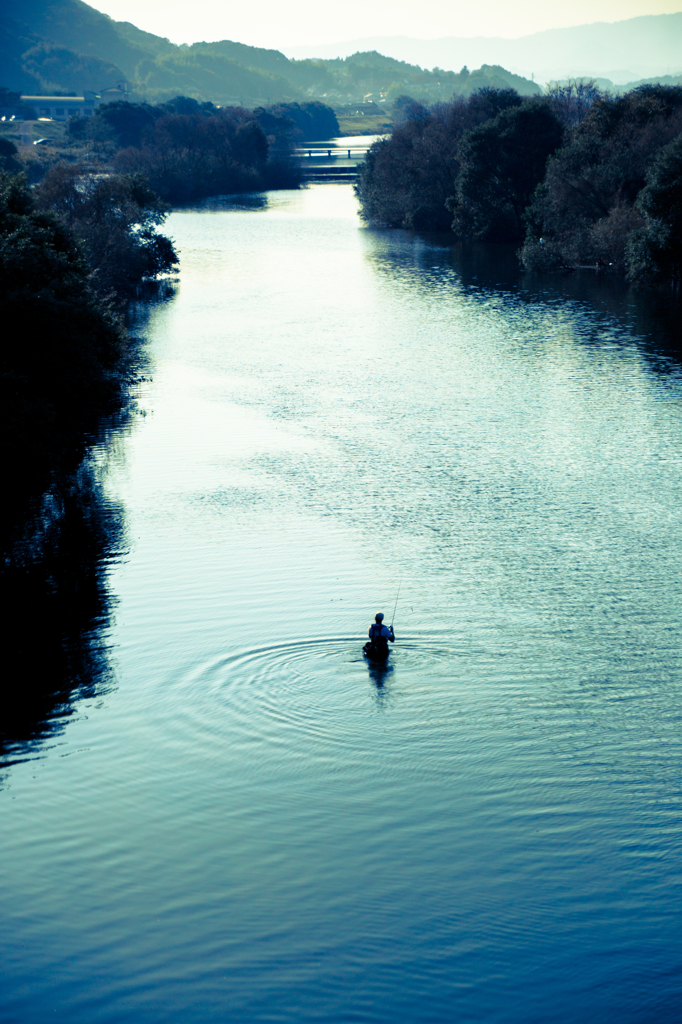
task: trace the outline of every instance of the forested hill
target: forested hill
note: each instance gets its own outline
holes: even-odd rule
[[[178,46],[163,38],[143,31],[126,22],[117,22],[79,0],[4,0],[0,20],[0,85],[26,93],[100,91],[125,81],[136,97],[158,102],[180,94],[221,104],[253,105],[291,100],[322,99],[333,105],[361,102],[370,93],[373,99],[389,102],[406,93],[424,102],[448,100],[455,94],[468,94],[480,87],[514,88],[524,96],[539,93],[539,86],[498,66],[485,66],[476,71],[428,70],[373,52],[355,54],[344,59],[318,60],[291,60],[279,51],[249,46],[229,40]]]
[[[79,0],[5,0],[0,18],[0,30],[3,40],[0,51],[0,84],[26,92],[101,90],[126,80],[129,88],[153,100],[181,92],[200,98],[225,102],[231,99],[254,96],[283,98],[299,91],[289,81],[272,70],[278,64],[288,65],[287,58],[277,52],[231,44],[240,60],[225,52],[205,53],[199,48],[175,46],[166,39],[140,30],[130,23],[116,22]]]

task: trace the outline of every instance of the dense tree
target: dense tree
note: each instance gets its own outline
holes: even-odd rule
[[[284,105],[266,108],[258,107],[253,112],[257,122],[265,134],[271,154],[289,154],[301,139],[301,133],[295,121],[287,113]]]
[[[155,121],[152,133],[148,134],[143,145],[120,150],[113,164],[119,172],[145,175],[154,191],[169,202],[188,202],[205,196],[257,190],[269,187],[295,187],[300,181],[300,172],[285,161],[269,161],[268,139],[252,112],[241,108],[223,108],[217,114],[164,114]]]
[[[265,108],[274,114],[279,114],[292,120],[300,133],[301,141],[324,140],[335,137],[340,133],[338,121],[333,109],[319,101],[302,103],[294,102],[280,104]]]
[[[127,337],[120,323],[95,297],[90,286],[90,270],[78,241],[55,214],[38,211],[24,177],[0,174],[0,318],[12,329],[5,331],[1,353],[0,392],[0,453],[3,469],[4,498],[0,511],[0,592],[7,635],[13,638],[2,686],[3,711],[0,744],[13,737],[35,735],[39,719],[55,705],[67,701],[71,688],[95,683],[106,662],[95,629],[107,620],[106,586],[101,571],[102,559],[119,534],[120,515],[103,496],[92,471],[81,463],[104,415],[121,410],[130,369]],[[38,634],[42,641],[27,660],[27,647]]]
[[[102,104],[90,118],[71,118],[67,125],[67,137],[74,142],[93,142],[105,140],[110,143],[112,151],[121,148],[140,147],[152,137],[156,121],[163,116],[169,114],[204,115],[216,114],[219,110],[213,103],[207,102],[201,103],[190,97],[178,95],[172,99],[157,105],[141,102],[131,102],[124,99]]]
[[[5,87],[0,87],[0,109],[5,116],[10,116],[21,117],[28,120],[35,119],[36,115],[34,108],[29,105],[21,102],[21,93],[10,90]]]
[[[576,127],[584,120],[594,103],[605,95],[593,79],[570,79],[566,82],[550,84],[547,90],[547,95],[553,112],[565,127],[571,129]]]
[[[70,148],[83,149],[87,151],[88,159],[107,161],[111,158],[119,146],[118,135],[114,127],[96,111],[95,116],[83,117],[73,117],[68,120],[65,133],[65,142]]]
[[[195,114],[202,113],[206,115],[217,113],[219,108],[213,103],[209,101],[200,102],[194,98],[181,95],[179,95],[153,108],[162,112],[185,114]]]
[[[490,241],[517,241],[523,238],[525,228],[524,215],[535,189],[544,176],[548,157],[560,147],[563,133],[562,126],[546,100],[532,99],[504,110],[495,117],[470,130],[463,136],[458,152],[460,164],[456,193],[447,203],[454,213],[453,229],[458,236]]]
[[[96,112],[95,117],[101,121],[110,128],[114,136],[117,147],[122,148],[141,145],[146,134],[152,131],[156,120],[161,114],[160,110],[146,103],[133,103],[126,101],[116,101],[102,105]],[[80,125],[87,128],[87,122],[81,120]]]
[[[56,213],[64,224],[80,239],[91,273],[90,282],[97,294],[122,300],[131,295],[140,281],[151,279],[177,266],[177,258],[170,240],[155,230],[166,218],[167,208],[141,176],[114,175],[106,176],[89,175],[82,166],[62,163],[52,167],[35,191],[38,207]]]
[[[8,139],[0,137],[0,169],[10,173],[17,173],[23,168],[18,158],[18,150],[15,144]]]
[[[360,201],[362,217],[369,222],[394,227],[441,230],[447,230],[449,219],[444,203],[456,172],[457,133],[448,129],[448,119],[443,110],[431,113],[415,104],[410,115],[389,139],[380,140],[372,146],[361,169],[355,191]]]
[[[636,205],[645,218],[645,225],[631,235],[626,248],[626,260],[629,279],[638,284],[669,283],[679,287],[682,282],[682,134],[661,150],[648,176],[646,185],[639,194]]]
[[[482,90],[468,99],[429,108],[407,96],[399,96],[394,105],[395,129],[392,136],[371,147],[355,188],[365,221],[395,227],[425,229],[446,228],[445,205],[454,215],[452,229],[460,238],[514,243],[527,234],[520,258],[528,270],[585,265],[608,267],[626,274],[636,283],[681,282],[682,87],[646,85],[620,97],[605,96],[588,80],[552,87],[547,97],[523,100],[511,91]]]
[[[631,233],[642,226],[643,218],[636,201],[658,152],[682,132],[682,89],[659,86],[646,86],[619,97],[598,97],[564,146],[548,163],[546,178],[536,193],[528,213],[529,230],[522,252],[523,264],[531,270],[555,266],[602,265],[624,272],[626,246]]]
[[[256,108],[253,113],[258,123],[266,135],[270,149],[269,159],[282,161],[291,156],[295,146],[305,141],[326,139],[337,136],[340,132],[338,121],[332,108],[318,102],[304,103],[285,103]]]
[[[277,105],[252,111],[239,107],[219,107],[185,96],[177,96],[158,106],[121,100],[101,106],[91,118],[72,118],[66,131],[72,144],[86,146],[88,159],[94,156],[123,173],[145,175],[157,193],[170,202],[188,202],[211,195],[275,188],[299,187],[301,180],[301,170],[291,158],[294,147],[302,137],[295,116],[311,125],[321,123],[338,130],[338,124],[332,110],[319,103]]]
[[[20,93],[10,90],[3,86],[0,89],[0,108],[4,110],[9,109],[13,110],[19,107],[21,101],[21,97]]]
[[[125,334],[117,319],[98,303],[89,285],[90,270],[77,240],[56,214],[38,211],[24,177],[0,174],[0,314],[4,323],[16,325],[3,344],[0,404],[2,459],[6,482],[20,490],[29,470],[32,479],[43,474],[43,483],[65,449],[79,444],[103,412],[116,408],[121,400],[125,359]]]
[[[411,115],[416,117],[423,116],[423,111],[426,109],[423,104],[416,100],[411,96],[405,94],[401,94],[394,99],[391,105],[391,112],[393,120],[394,131],[398,129],[404,122],[410,119]]]
[[[430,109],[408,97],[400,97],[396,102],[400,120],[391,137],[374,143],[360,172],[356,190],[361,206],[361,216],[368,222],[390,226],[428,230],[448,230],[452,219],[446,208],[446,199],[452,194],[459,169],[458,151],[461,139],[467,130],[496,116],[502,110],[519,105],[522,101],[513,90],[482,89],[469,98],[458,98],[448,104],[438,104]]]

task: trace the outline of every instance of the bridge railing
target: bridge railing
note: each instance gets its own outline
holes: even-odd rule
[[[365,145],[357,147],[323,146],[308,146],[298,147],[295,151],[297,158],[304,160],[325,159],[329,161],[334,160],[354,160],[358,163],[365,158],[369,147]]]

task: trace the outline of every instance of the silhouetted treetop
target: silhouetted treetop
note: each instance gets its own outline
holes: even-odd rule
[[[626,269],[626,247],[631,234],[643,227],[643,215],[636,202],[658,153],[682,132],[682,89],[662,86],[645,86],[619,97],[599,96],[594,100],[586,115],[566,140],[565,144],[548,163],[546,176],[531,203],[527,215],[529,228],[522,254],[523,263],[530,268],[559,266],[596,265],[622,272]]]
[[[563,128],[546,99],[531,99],[509,107],[466,133],[462,138],[458,153],[460,165],[456,191],[447,204],[454,214],[453,228],[458,236],[491,241],[521,241],[525,232],[524,214],[538,184],[543,180],[548,159],[561,145]]]
[[[522,100],[514,90],[498,90],[486,88],[470,97],[457,97],[451,102],[428,107],[406,96],[396,100],[396,111],[400,121],[391,136],[374,144],[360,173],[356,191],[360,201],[362,217],[369,222],[394,227],[416,228],[424,230],[449,230],[452,219],[445,202],[454,192],[455,182],[460,170],[459,146],[466,131],[496,116],[500,111],[520,105]]]

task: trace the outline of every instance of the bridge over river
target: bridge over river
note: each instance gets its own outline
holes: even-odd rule
[[[355,181],[358,167],[364,160],[367,152],[373,142],[383,136],[376,135],[355,137],[342,137],[326,141],[310,142],[296,149],[296,154],[303,168],[305,179],[309,181]]]

